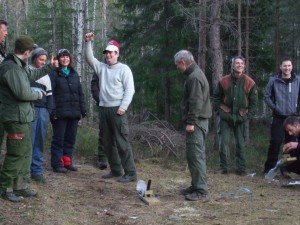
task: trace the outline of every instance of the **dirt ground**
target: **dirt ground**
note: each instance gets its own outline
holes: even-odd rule
[[[166,168],[159,159],[144,160],[137,162],[137,166],[139,179],[152,180],[152,189],[161,202],[160,206],[149,206],[140,200],[136,191],[136,182],[121,184],[114,179],[108,180],[101,179],[101,175],[109,170],[101,171],[94,167],[92,160],[76,159],[80,171],[66,174],[53,173],[47,164],[45,173],[48,183],[43,185],[32,182],[31,187],[39,191],[38,198],[26,199],[21,203],[13,203],[0,199],[0,225],[74,225],[80,224],[93,225],[124,225],[128,224],[145,225],[177,225],[207,224],[211,225],[256,224],[271,225],[300,224],[299,204],[300,194],[300,187],[282,187],[281,185],[287,183],[287,179],[271,183],[266,182],[260,175],[240,177],[232,173],[228,175],[220,175],[208,170],[209,194],[209,201],[205,203],[201,202],[186,202],[183,196],[178,193],[180,189],[189,186],[190,180],[189,172],[177,165]]]

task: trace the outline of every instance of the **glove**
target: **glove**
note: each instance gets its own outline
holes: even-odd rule
[[[31,87],[31,90],[34,92],[38,93],[38,99],[42,99],[43,97],[43,93],[44,95],[43,91],[44,92],[41,88],[33,87]]]

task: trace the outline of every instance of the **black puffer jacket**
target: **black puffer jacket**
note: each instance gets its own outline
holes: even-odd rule
[[[57,118],[58,119],[80,119],[86,116],[86,109],[84,97],[82,90],[82,88],[78,74],[74,69],[71,69],[70,74],[66,76],[59,70],[53,70],[49,75],[51,80],[52,88],[54,99],[54,109],[51,114],[51,119]]]

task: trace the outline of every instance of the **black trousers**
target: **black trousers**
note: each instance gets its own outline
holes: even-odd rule
[[[287,143],[293,141],[297,141],[297,137],[292,136],[288,134],[289,133],[285,131],[283,127],[283,123],[286,117],[273,117],[272,120],[270,133],[271,137],[269,146],[268,150],[267,159],[264,166],[264,173],[266,173],[276,165],[280,151],[281,146],[283,143]]]

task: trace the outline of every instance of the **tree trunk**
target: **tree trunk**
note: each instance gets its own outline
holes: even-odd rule
[[[107,40],[107,0],[102,0],[102,21],[103,19],[102,24],[102,40],[106,42]]]
[[[71,51],[75,53],[75,48],[77,41],[77,37],[76,33],[77,27],[77,22],[78,18],[77,11],[77,0],[72,0],[72,48],[74,48],[70,50],[73,50]]]
[[[242,37],[241,22],[241,0],[238,0],[238,55],[241,56],[242,54]]]
[[[205,75],[206,56],[207,47],[206,44],[206,34],[207,30],[206,25],[207,27],[206,18],[206,11],[207,1],[205,0],[199,0],[199,37],[198,56],[198,64],[204,73]]]
[[[246,65],[246,69],[245,67],[246,74],[249,74],[250,73],[249,68],[249,34],[250,30],[249,23],[249,10],[250,4],[249,0],[247,0],[246,9],[246,22],[245,20],[246,25],[245,38],[245,55]]]
[[[279,58],[280,40],[280,12],[279,8],[280,0],[276,0],[275,5],[275,28],[274,47],[275,65],[276,66],[275,71],[277,71],[279,67]]]
[[[28,16],[28,1],[22,0],[23,6],[25,10],[24,14],[25,28],[25,34],[28,35],[28,21],[27,23],[28,19],[27,20]]]
[[[223,59],[221,46],[220,27],[221,4],[222,3],[218,0],[212,0],[211,13],[211,19],[210,17],[211,26],[209,36],[210,34],[210,52],[212,60],[213,63],[214,61],[214,65],[212,68],[212,85],[213,89],[215,89],[223,73]],[[214,149],[219,149],[219,139],[217,131],[219,130],[219,124],[218,120],[217,115],[214,115],[215,140],[217,140],[215,143]]]
[[[20,5],[22,4],[21,0],[16,0],[16,9],[15,13],[16,23],[16,37],[20,36],[19,35],[20,29],[20,24],[19,26],[20,22],[20,9],[21,11],[20,7],[21,9]]]
[[[246,65],[245,70],[246,74],[249,74],[249,3],[250,5],[249,0],[247,0],[246,7],[246,26],[245,43],[245,55]],[[250,128],[249,119],[246,123],[246,127],[245,132],[246,132],[245,137],[246,144],[249,144],[250,142]]]
[[[218,0],[214,0],[212,1],[211,12],[211,17],[210,19],[211,23],[210,34],[209,32],[210,38],[210,49],[211,47],[210,53],[212,58],[212,62],[214,62],[214,66],[212,68],[212,86],[214,90],[217,85],[219,80],[222,77],[223,73],[223,59],[221,46],[220,25],[221,4],[222,3]]]
[[[83,75],[82,72],[82,61],[83,43],[83,39],[84,23],[85,5],[85,0],[82,0],[78,2],[77,13],[77,36],[76,41],[77,39],[76,47],[75,51],[76,63],[75,67],[80,77]]]
[[[52,0],[52,54],[55,55],[56,55],[56,47],[57,49],[56,45],[57,43],[56,36],[56,0]]]

